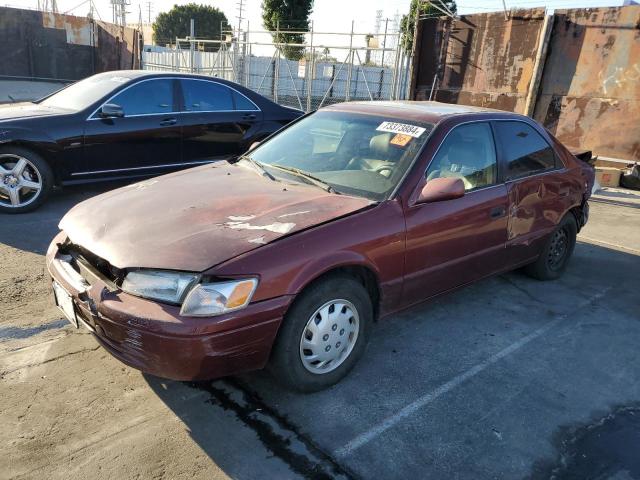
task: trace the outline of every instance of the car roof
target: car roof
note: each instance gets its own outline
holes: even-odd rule
[[[432,101],[419,101],[400,100],[396,101],[359,101],[340,103],[335,104],[322,108],[322,110],[328,110],[361,113],[383,116],[388,116],[410,120],[427,122],[435,124],[446,118],[458,115],[484,114],[489,113],[509,114],[515,117],[521,117],[521,115],[494,109],[472,106],[444,103]]]
[[[219,81],[217,80],[227,81],[227,80],[216,77],[179,72],[170,72],[147,70],[114,70],[100,73],[96,75],[109,76],[114,76],[133,79],[149,77],[188,77],[209,79]]]

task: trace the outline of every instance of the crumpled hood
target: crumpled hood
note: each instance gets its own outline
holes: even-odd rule
[[[272,181],[258,174],[250,165],[242,163],[231,165],[226,162],[206,165],[147,180],[99,195],[76,205],[64,216],[59,225],[73,242],[83,247],[119,268],[137,267],[201,271],[284,236],[356,211],[372,204],[368,199],[327,193],[316,187]]]
[[[23,103],[17,103],[0,105],[0,122],[10,120],[15,120],[46,116],[67,114],[72,113],[67,110],[41,106],[41,105],[28,102]]]

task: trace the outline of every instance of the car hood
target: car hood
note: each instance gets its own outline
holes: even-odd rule
[[[249,164],[242,162],[232,165],[225,162],[193,168],[137,183],[94,197],[75,206],[64,216],[59,225],[73,243],[81,246],[119,268],[134,267],[202,271],[279,238],[351,213],[366,207],[374,203],[366,199],[328,193],[314,186],[273,181],[261,175]]]
[[[56,115],[69,114],[71,111],[58,108],[48,107],[28,102],[26,103],[22,103],[6,104],[0,105],[0,122],[4,121]]]

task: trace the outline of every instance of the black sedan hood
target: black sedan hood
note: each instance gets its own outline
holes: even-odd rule
[[[0,105],[0,122],[25,119],[29,118],[51,116],[73,113],[68,110],[51,107],[47,107],[42,105],[29,102],[17,103]]]

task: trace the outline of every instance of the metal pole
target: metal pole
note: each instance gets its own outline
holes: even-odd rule
[[[313,82],[313,72],[315,65],[315,59],[313,43],[313,36],[314,32],[313,21],[311,22],[310,39],[310,59],[307,66],[309,71],[308,74],[306,108],[307,112],[311,111],[311,102]]]
[[[194,18],[190,19],[190,70],[192,74],[195,71],[194,68],[195,44],[194,46],[195,28],[195,23]]]
[[[247,56],[247,46],[249,42],[249,38],[250,24],[247,20],[247,30],[245,33],[244,38],[243,53],[244,61],[243,61],[245,73],[245,87],[249,87],[249,74],[250,60],[250,56],[251,55]]]
[[[505,20],[509,20],[508,9],[507,11],[506,1],[504,0],[502,0],[504,11]]]
[[[400,33],[398,31],[397,36],[397,44],[395,53],[394,68],[393,82],[391,92],[391,99],[398,99],[396,94],[399,81],[399,65],[401,49]]]
[[[542,78],[543,68],[546,57],[548,45],[551,36],[552,26],[551,15],[545,15],[545,18],[538,43],[537,54],[535,59],[533,72],[527,94],[524,114],[533,118],[535,111],[535,106],[541,78]]]
[[[176,37],[175,50],[175,56],[174,63],[175,61],[174,70],[175,70],[179,72],[180,70],[180,54],[178,50],[179,46],[178,37]]]
[[[274,64],[273,91],[273,98],[274,102],[278,103],[278,86],[279,88],[278,81],[279,76],[280,54],[281,52],[278,44],[277,51],[277,55],[276,60]],[[276,34],[276,38],[279,42],[279,22],[278,20]]]
[[[354,25],[354,21],[352,20],[349,49],[348,57],[349,59],[349,65],[347,74],[347,78],[345,100],[350,101],[350,93],[351,83],[353,64],[353,41]]]
[[[386,45],[387,35],[388,23],[389,19],[387,18],[386,17],[385,23],[385,27],[383,41],[383,46],[381,62],[381,65],[384,69],[384,59],[386,51]]]

